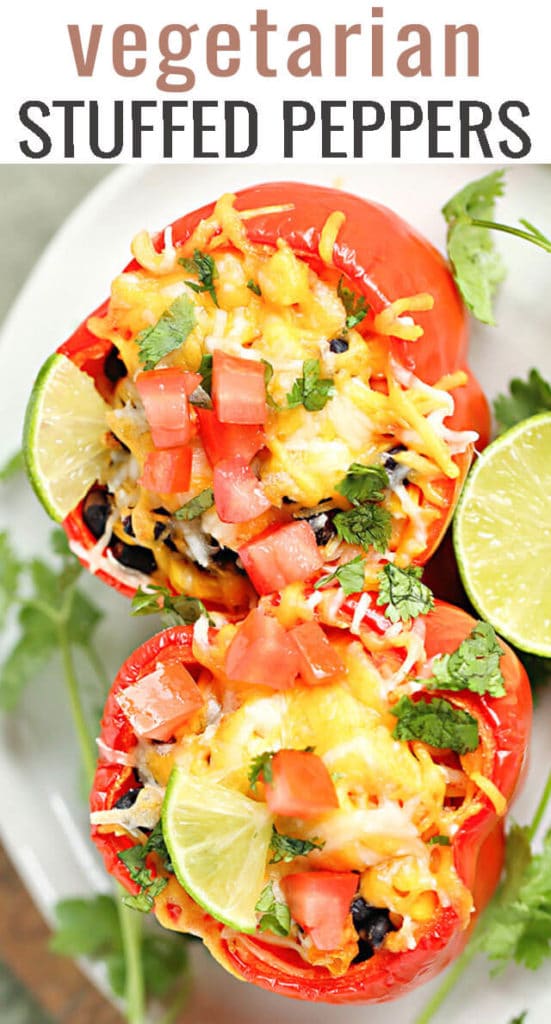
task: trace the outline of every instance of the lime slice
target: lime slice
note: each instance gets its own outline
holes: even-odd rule
[[[272,819],[265,805],[256,802],[236,791],[225,788],[209,779],[191,776],[181,768],[175,768],[170,777],[163,808],[163,833],[176,875],[180,883],[198,904],[216,919],[241,932],[255,932],[257,920],[255,909],[265,878],[266,864],[272,831]]]
[[[107,406],[96,389],[92,379],[65,356],[55,352],[46,362],[41,369],[34,385],[26,412],[23,443],[28,474],[38,497],[51,517],[57,521],[63,520],[78,504],[98,477],[107,458],[105,443]]]
[[[551,657],[551,413],[544,413],[523,421],[493,442],[477,460],[466,482],[455,516],[453,532],[456,555],[463,583],[471,601],[482,617],[489,621],[501,635],[522,650],[546,657]]]

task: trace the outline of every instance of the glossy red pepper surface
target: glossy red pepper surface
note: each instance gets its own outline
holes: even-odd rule
[[[277,993],[300,999],[336,1003],[377,1002],[396,998],[439,972],[460,952],[470,933],[462,929],[454,908],[440,908],[434,920],[428,923],[415,949],[397,954],[380,948],[370,960],[352,966],[339,978],[302,960],[294,950],[269,944],[251,936],[225,937],[222,926],[203,914],[210,930],[209,946],[223,965],[243,979]],[[500,662],[507,692],[503,698],[479,696],[470,692],[433,691],[477,717],[486,773],[510,805],[524,767],[531,722],[532,701],[528,679],[521,664],[513,652],[504,645],[505,653]],[[103,755],[98,766],[91,798],[91,810],[110,809],[121,795],[137,784],[131,766],[115,763],[126,760],[137,740],[114,695],[151,669],[160,650],[173,650],[185,665],[193,665],[191,627],[174,627],[151,638],[128,659],[118,674],[106,704],[101,733]],[[472,895],[477,913],[481,911],[492,894],[501,873],[504,852],[503,823],[490,800],[482,792],[476,797],[481,806],[459,829],[452,841],[455,868]],[[426,618],[426,657],[453,651],[473,629],[473,619],[461,610],[438,601],[435,608]],[[137,891],[117,853],[133,844],[131,838],[93,828],[92,835],[110,873],[132,892]],[[357,598],[348,598],[341,613],[352,619]]]
[[[415,319],[424,329],[424,336],[416,343],[389,339],[389,345],[396,358],[423,380],[432,384],[444,375],[463,368],[468,374],[468,384],[454,391],[455,411],[448,424],[455,429],[478,430],[481,448],[489,440],[490,420],[488,406],[482,390],[467,366],[468,326],[467,316],[445,260],[435,248],[396,214],[387,208],[345,192],[314,185],[291,182],[280,182],[254,186],[237,193],[236,208],[240,210],[260,210],[259,214],[243,221],[251,242],[273,247],[280,238],[288,242],[295,252],[317,270],[323,266],[319,253],[321,232],[330,214],[339,209],[346,218],[338,233],[333,252],[333,265],[349,277],[355,290],[366,298],[371,310],[365,324],[394,300],[427,291],[434,297],[434,309],[427,313],[415,313]],[[110,390],[102,367],[112,344],[94,337],[84,321],[68,341],[57,349],[94,377],[100,390]],[[436,548],[448,524],[470,462],[472,452],[455,458],[461,470],[458,479],[447,481],[441,518],[431,524],[425,555],[415,561],[425,562]],[[174,243],[177,247],[187,241],[201,220],[213,214],[214,203],[179,218],[172,226]],[[70,539],[89,549],[96,543],[85,524],[80,505],[66,518],[63,525]],[[127,595],[132,595],[133,589],[101,570],[97,575]],[[92,315],[105,316],[108,303],[104,302]],[[164,234],[160,233],[154,240],[157,251],[162,249]],[[125,270],[135,270],[139,265],[133,260]],[[276,212],[268,212],[271,207],[283,207]]]

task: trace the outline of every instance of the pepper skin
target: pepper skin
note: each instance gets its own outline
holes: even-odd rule
[[[381,948],[367,961],[353,965],[339,978],[302,960],[294,950],[265,943],[255,936],[225,935],[223,927],[200,910],[180,887],[169,891],[170,902],[159,915],[165,927],[195,929],[218,961],[237,977],[274,992],[297,999],[341,1004],[382,1002],[396,998],[437,974],[462,950],[471,929],[463,930],[453,907],[440,908],[413,950],[397,953]],[[522,778],[531,723],[531,694],[527,675],[514,653],[503,643],[504,653],[500,663],[506,689],[505,697],[480,696],[468,691],[430,691],[475,716],[479,726],[481,757],[485,776],[499,789],[508,807]],[[185,665],[193,664],[191,626],[171,628],[151,638],[126,661],[114,682],[103,716],[101,738],[104,745],[104,760],[99,763],[91,796],[91,810],[107,810],[135,783],[132,768],[114,763],[119,751],[126,755],[137,741],[114,696],[118,690],[133,683],[149,670],[159,650],[175,649]],[[459,877],[473,894],[476,918],[490,898],[500,877],[504,854],[503,819],[483,791],[476,795],[480,809],[468,817],[452,839],[454,863]],[[426,624],[426,658],[453,651],[470,633],[475,621],[461,609],[437,601],[434,610],[423,618]],[[116,854],[133,844],[130,838],[96,827],[92,829],[92,838],[103,856],[107,870],[132,892],[138,891]],[[339,626],[352,621],[358,597],[347,598],[339,613]],[[364,622],[381,633],[391,624],[374,608]],[[183,908],[180,925],[174,913],[175,903]]]
[[[468,373],[468,383],[454,392],[456,407],[448,426],[456,430],[475,429],[480,434],[479,448],[489,441],[490,421],[488,405],[479,384],[467,366],[468,324],[467,315],[445,260],[431,244],[388,208],[342,191],[297,182],[280,182],[255,186],[238,192],[235,205],[238,210],[259,210],[259,214],[243,221],[249,239],[254,243],[273,247],[282,238],[317,271],[323,266],[318,249],[322,229],[328,217],[337,209],[346,215],[333,248],[333,265],[349,278],[357,292],[365,297],[371,309],[361,329],[369,327],[374,315],[382,311],[395,299],[429,291],[435,301],[433,310],[427,313],[415,313],[415,319],[424,329],[424,336],[416,343],[389,338],[390,350],[399,361],[423,380],[432,384],[444,375],[461,369]],[[91,375],[102,393],[107,394],[111,386],[102,368],[112,344],[100,340],[89,331],[86,319],[58,350]],[[472,457],[471,449],[463,455],[455,457],[461,473],[456,480],[446,479],[442,486],[444,501],[441,516],[430,525],[425,552],[415,561],[424,564],[436,549],[448,525]],[[172,226],[174,245],[179,246],[187,241],[201,220],[213,214],[214,203],[179,218]],[[95,540],[83,521],[82,507],[78,506],[64,521],[63,526],[69,538],[87,550],[93,547]],[[98,571],[97,576],[128,596],[133,596],[133,589],[106,572]],[[164,235],[161,231],[153,241],[157,251],[162,250]],[[292,208],[266,213],[266,208],[293,204]],[[106,302],[91,315],[101,317],[107,310]],[[137,270],[139,264],[132,260],[125,271]]]

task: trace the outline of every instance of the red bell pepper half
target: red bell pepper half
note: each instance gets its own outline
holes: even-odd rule
[[[191,921],[215,957],[234,975],[270,991],[298,999],[333,1003],[378,1002],[396,998],[438,973],[460,952],[468,937],[453,906],[437,908],[434,918],[426,922],[415,949],[395,953],[383,946],[368,960],[352,964],[344,974],[334,977],[325,969],[303,960],[294,949],[265,941],[265,936],[233,933],[200,909],[173,880],[170,884],[161,918],[168,927],[185,927],[181,921]],[[132,767],[132,755],[139,739],[122,707],[125,691],[135,692],[142,678],[147,682],[159,661],[169,665],[175,658],[183,668],[193,674],[192,627],[182,626],[163,631],[146,642],[122,666],[107,700],[101,730],[100,758],[91,796],[92,811],[110,809],[136,782]],[[503,644],[505,653],[500,662],[506,693],[503,697],[480,696],[469,691],[442,691],[441,695],[477,719],[485,777],[498,788],[509,806],[523,772],[531,722],[531,693],[526,673],[514,653]],[[476,796],[480,808],[466,818],[450,841],[457,875],[473,895],[476,914],[484,908],[498,881],[504,860],[503,819],[483,791]],[[357,876],[349,872],[327,872],[313,870],[305,875],[299,870],[285,878],[285,893],[294,917],[320,945],[331,945],[342,930],[347,907],[354,896]],[[474,620],[461,610],[437,601],[434,610],[422,618],[426,628],[426,657],[454,651],[473,629]],[[108,871],[132,892],[138,891],[118,853],[134,844],[130,836],[96,826],[92,831],[93,840],[103,856]],[[274,792],[283,794],[286,769],[284,751],[272,758]],[[339,626],[352,621],[358,600],[349,598],[339,612]],[[332,912],[323,917],[323,901]],[[332,875],[333,886],[328,886],[325,874]],[[265,661],[265,672],[271,673],[271,662]],[[277,756],[284,766],[279,774]],[[212,629],[208,638],[213,641],[216,634]]]
[[[428,313],[416,313],[416,321],[424,328],[424,336],[415,343],[389,338],[389,349],[405,366],[429,384],[459,369],[467,370],[468,384],[455,392],[455,413],[448,423],[454,429],[479,430],[481,448],[488,442],[490,421],[487,401],[467,365],[468,319],[445,260],[430,243],[388,208],[345,192],[314,185],[291,182],[280,182],[251,187],[237,193],[236,209],[260,211],[243,222],[250,242],[274,248],[280,238],[317,271],[322,268],[318,242],[327,219],[336,209],[346,215],[333,247],[333,265],[348,278],[357,295],[364,297],[373,315],[383,311],[394,299],[429,291],[434,298],[434,309]],[[221,436],[218,444],[206,441],[207,453],[211,462],[236,455],[252,458],[266,414],[263,365],[225,356],[223,360],[215,359],[213,389],[216,419],[229,429],[226,437]],[[111,386],[103,369],[112,344],[98,339],[87,327],[87,318],[59,350],[94,378],[100,391],[107,394]],[[470,452],[454,457],[460,469],[459,478],[444,483],[442,513],[430,527],[425,553],[416,561],[425,562],[438,545],[449,522],[472,456]],[[174,244],[179,247],[188,240],[200,221],[212,215],[214,203],[179,218],[172,226]],[[85,524],[80,505],[68,516],[63,524],[69,538],[88,551],[96,542]],[[247,432],[243,450],[236,450],[231,439],[235,424],[242,424]],[[134,590],[103,570],[96,575],[129,596]],[[241,402],[233,402],[234,389],[228,383],[240,381]],[[159,233],[153,241],[158,252],[163,248],[165,233]],[[105,302],[92,315],[103,316],[108,306]],[[134,260],[124,269],[137,270],[139,265]],[[199,414],[199,421],[204,425],[209,417]]]

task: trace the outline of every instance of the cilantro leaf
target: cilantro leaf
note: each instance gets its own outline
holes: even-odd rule
[[[138,844],[120,852],[117,856],[125,865],[132,880],[139,886],[141,891],[137,894],[123,897],[125,905],[141,912],[147,913],[153,908],[155,898],[168,884],[167,879],[162,876],[153,876],[151,869],[147,865],[147,858],[151,853],[155,853],[160,857],[162,865],[165,869],[172,870],[168,853],[165,845],[160,822],[152,832],[145,844]]]
[[[479,743],[478,723],[476,719],[466,711],[456,708],[444,698],[415,701],[404,695],[390,711],[398,720],[392,735],[399,740],[419,740],[439,749],[450,749],[460,754],[475,750]]]
[[[162,315],[155,325],[142,331],[136,338],[140,358],[145,370],[152,370],[161,359],[182,345],[196,325],[195,309],[193,304],[188,296],[183,295],[178,297]]]
[[[213,624],[203,603],[200,599],[181,594],[173,596],[168,589],[162,586],[150,584],[147,591],[139,587],[132,600],[131,607],[132,615],[139,616],[151,614],[160,614],[168,625],[194,624],[203,614],[207,617],[208,621]]]
[[[400,620],[406,623],[419,615],[428,613],[434,606],[434,599],[431,591],[421,580],[423,571],[420,567],[412,566],[403,569],[389,563],[382,570],[378,575],[379,585],[378,605],[387,605],[383,614],[394,623]]]
[[[365,575],[364,559],[360,556],[356,556],[355,558],[340,566],[332,573],[319,579],[314,585],[314,589],[319,589],[334,580],[337,580],[346,596],[353,594],[359,593],[363,590]]]
[[[306,840],[295,838],[279,833],[274,825],[272,831],[272,835],[270,843],[270,848],[274,854],[269,863],[289,862],[299,856],[305,856],[315,849],[321,850],[325,844],[324,842]]]
[[[261,932],[268,930],[275,934],[283,937],[288,935],[291,927],[291,916],[287,904],[277,901],[273,889],[272,882],[264,887],[254,909],[261,915],[258,927]]]
[[[318,411],[323,409],[334,391],[334,383],[332,378],[320,378],[321,368],[319,359],[309,359],[303,362],[303,376],[294,381],[291,391],[287,396],[288,408],[293,408],[302,404],[308,411]]]
[[[364,296],[358,295],[350,289],[343,285],[344,277],[341,275],[337,287],[337,293],[343,304],[347,315],[345,325],[348,330],[355,327],[362,322],[370,308]]]
[[[333,520],[338,536],[347,543],[359,545],[367,551],[372,545],[379,553],[384,553],[390,540],[391,530],[391,515],[388,510],[375,503],[371,503],[355,507],[347,511],[337,513]]]
[[[200,516],[214,505],[214,493],[212,488],[206,488],[201,492],[182,506],[174,513],[174,517],[179,520],[190,521]]]
[[[257,296],[261,296],[261,291],[260,287],[253,279],[249,279],[247,283],[247,287]]]
[[[489,693],[492,697],[503,697],[506,693],[503,676],[500,669],[500,660],[503,656],[504,652],[496,637],[495,631],[491,625],[485,622],[479,622],[467,637],[453,653],[435,656],[432,663],[432,671],[434,679],[431,685],[439,689],[456,690],[467,689],[474,693],[483,694]]]
[[[336,486],[336,490],[345,497],[353,504],[357,504],[365,502],[380,502],[384,500],[384,490],[389,484],[389,477],[384,467],[373,465],[364,465],[360,463],[352,463],[349,467],[345,476]]]
[[[276,751],[266,751],[252,759],[248,777],[251,789],[255,791],[256,785],[262,774],[262,781],[269,783],[273,782],[272,766],[271,762]]]
[[[451,846],[451,841],[449,836],[441,834],[436,834],[429,838],[426,845],[430,845]]]
[[[201,359],[200,365],[197,372],[202,375],[202,381],[194,390],[189,397],[189,403],[195,406],[206,409],[212,409],[213,405],[211,395],[212,385],[213,357],[209,354],[204,354]]]
[[[533,415],[551,410],[551,384],[544,380],[537,370],[532,368],[526,381],[516,378],[512,379],[509,384],[509,395],[500,395],[493,401],[494,414],[502,432]]]
[[[199,280],[199,284],[191,281],[186,281],[185,284],[197,293],[208,292],[217,307],[218,303],[214,282],[219,276],[218,270],[214,259],[211,255],[203,253],[198,249],[195,249],[194,254],[192,258],[180,258],[178,261],[187,271],[196,275]]]
[[[22,451],[17,451],[0,469],[0,483],[4,483],[9,481],[16,475],[24,470],[25,466],[24,456]]]
[[[55,908],[56,924],[55,932],[49,943],[49,948],[55,953],[66,956],[98,956],[113,945],[113,941],[118,931],[118,916],[115,902],[111,896],[101,894],[86,899],[76,898],[63,900],[57,903]]]
[[[505,270],[501,258],[495,249],[493,240],[487,227],[476,226],[476,220],[493,221],[495,208],[495,199],[504,194],[504,171],[496,171],[470,183],[453,196],[443,208],[442,212],[448,224],[447,248],[455,280],[466,305],[478,319],[485,323],[494,324],[492,301],[497,286],[505,276]]]
[[[12,548],[6,532],[0,532],[0,627],[4,624],[9,609],[17,598],[18,586],[22,565]]]

